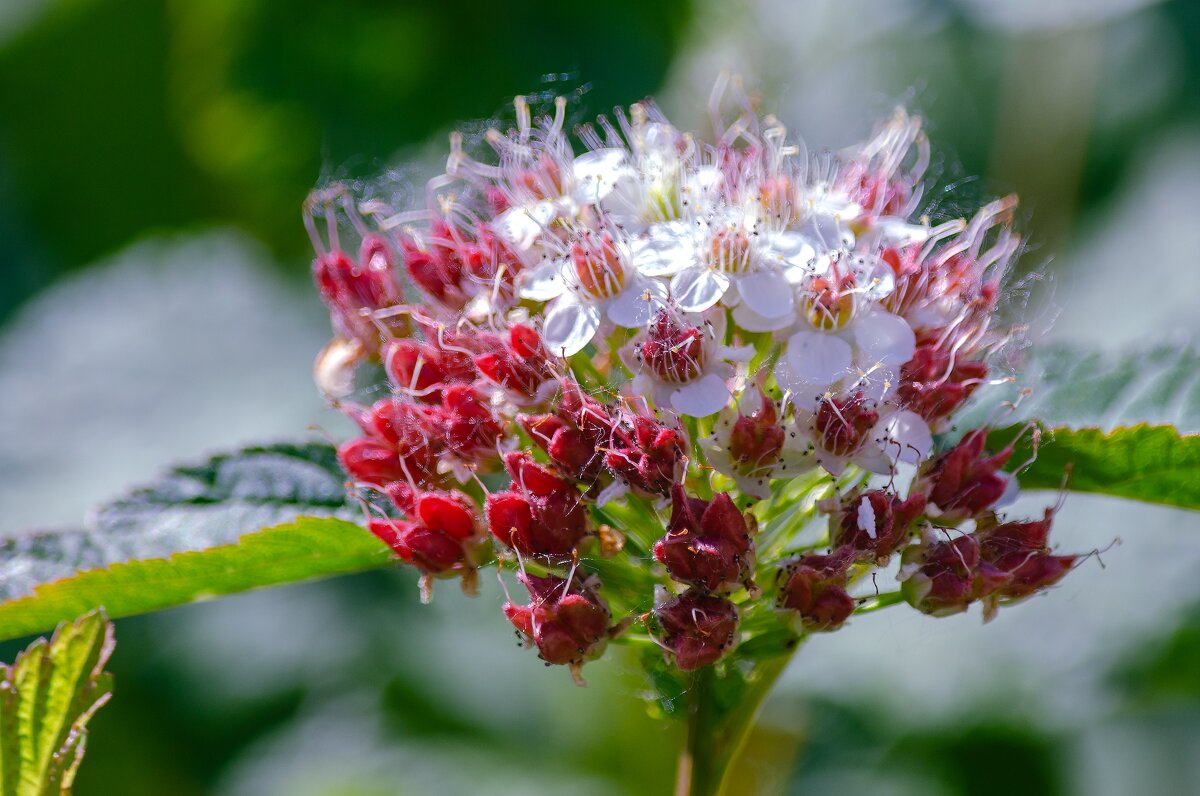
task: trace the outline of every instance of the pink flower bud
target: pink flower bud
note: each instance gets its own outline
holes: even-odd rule
[[[779,608],[793,612],[802,630],[813,631],[831,631],[840,628],[853,613],[856,604],[847,591],[847,570],[854,557],[850,548],[841,548],[831,555],[807,554],[786,565],[780,572],[780,584],[777,604]]]
[[[536,645],[540,658],[550,664],[577,665],[601,655],[611,634],[611,613],[598,593],[599,581],[593,576],[585,580],[575,577],[570,581],[555,576],[537,577],[521,571],[516,576],[529,592],[530,604],[518,605],[508,600],[503,607],[504,614],[526,640]]]
[[[711,502],[687,496],[679,483],[672,487],[672,511],[665,536],[654,544],[654,555],[666,568],[672,578],[710,592],[730,592],[745,584],[752,588],[754,556],[750,530],[745,517],[725,492],[717,494]]]
[[[831,534],[834,546],[851,548],[862,558],[885,560],[909,542],[916,520],[924,511],[926,500],[924,494],[914,493],[905,501],[883,489],[850,494],[831,519]]]
[[[381,488],[395,481],[413,482],[419,485],[430,485],[440,480],[436,472],[437,459],[441,451],[425,408],[396,398],[380,400],[359,418],[368,436],[347,442],[339,448],[339,458],[344,468],[357,481]]]
[[[570,254],[574,275],[581,290],[593,299],[606,299],[614,297],[624,289],[628,276],[627,272],[628,268],[610,233],[604,232],[596,236],[587,236],[571,245]]]
[[[657,637],[680,670],[691,671],[716,662],[732,648],[736,641],[739,616],[737,607],[727,599],[690,588],[682,594],[656,607],[653,614],[660,629]]]
[[[528,453],[515,451],[504,456],[505,466],[513,480],[511,490],[490,495],[486,503],[487,522],[492,534],[505,545],[526,556],[560,557],[569,555],[587,532],[587,516],[579,491],[569,482],[559,477],[548,468],[535,462]]]

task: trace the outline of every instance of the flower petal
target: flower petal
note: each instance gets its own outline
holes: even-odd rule
[[[780,271],[774,268],[762,268],[738,278],[738,289],[743,303],[754,313],[765,318],[774,318],[787,317],[794,314],[794,300],[791,285]]]
[[[695,242],[690,230],[684,225],[678,222],[668,222],[654,225],[647,236],[636,240],[631,247],[631,261],[639,272],[647,276],[669,276],[680,272],[696,263],[697,257]]]
[[[513,207],[500,214],[495,220],[493,225],[499,235],[509,242],[522,255],[528,254],[546,227],[558,213],[553,203],[547,201],[537,203],[528,207]]]
[[[608,302],[605,315],[616,325],[627,328],[637,328],[647,326],[656,312],[665,306],[667,295],[666,287],[660,282],[648,278],[636,281]]]
[[[909,410],[901,410],[883,418],[876,427],[873,436],[882,440],[883,449],[890,461],[917,464],[929,456],[933,448],[933,440],[928,424],[921,416]]]
[[[793,325],[795,321],[795,315],[786,315],[774,317],[763,316],[750,309],[743,301],[733,306],[733,318],[737,325],[745,331],[754,332],[771,332],[784,330]],[[726,299],[736,294],[735,290],[731,289],[726,295]],[[732,303],[726,301],[728,307]]]
[[[873,364],[877,363],[886,368],[898,368],[912,358],[916,345],[915,336],[911,328],[903,318],[880,309],[875,309],[855,321],[853,329],[855,341],[862,355]]]
[[[671,404],[676,411],[683,415],[703,417],[719,412],[730,400],[731,394],[724,380],[714,374],[705,374],[704,376],[677,389],[671,394]]]
[[[547,348],[554,355],[571,356],[584,348],[592,339],[599,328],[601,319],[599,310],[593,305],[583,304],[563,297],[556,301],[549,307],[544,319],[542,335]]]
[[[789,339],[785,356],[791,374],[796,378],[811,384],[829,385],[843,377],[851,366],[852,358],[852,348],[846,341],[835,335],[815,332],[799,332]]]
[[[631,175],[626,159],[626,151],[621,148],[604,148],[588,152],[575,159],[573,166],[573,173],[576,184],[573,198],[581,205],[598,203],[610,193],[621,178]]]
[[[537,301],[547,301],[560,295],[567,289],[562,275],[563,261],[558,259],[552,260],[548,259],[520,274],[521,283],[520,294],[521,298]]]
[[[689,312],[701,312],[715,305],[724,295],[730,284],[729,277],[706,267],[694,267],[685,270],[675,275],[671,281],[671,295],[681,310]]]

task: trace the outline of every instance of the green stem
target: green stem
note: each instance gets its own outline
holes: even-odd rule
[[[713,666],[704,667],[693,674],[689,695],[687,737],[679,759],[675,796],[720,796],[726,792],[728,776],[744,746],[765,698],[791,659],[790,653],[759,662],[734,705],[722,705],[718,699],[721,677]],[[727,677],[739,676],[731,672]]]

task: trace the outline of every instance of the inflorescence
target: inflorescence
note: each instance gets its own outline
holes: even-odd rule
[[[509,598],[503,613],[547,664],[583,665],[621,635],[657,643],[681,671],[711,664],[737,648],[750,614],[770,616],[791,635],[834,630],[878,596],[852,596],[878,572],[891,571],[901,600],[928,614],[945,616],[982,601],[986,614],[1056,583],[1079,559],[1049,551],[1050,520],[1008,521],[996,513],[1016,495],[1011,446],[989,451],[986,426],[948,442],[955,413],[993,374],[989,359],[1016,334],[996,312],[1021,239],[1011,230],[1015,196],[988,202],[971,217],[934,224],[921,213],[930,150],[919,119],[899,110],[865,143],[835,155],[812,156],[737,91],[730,101],[723,83],[713,95],[711,140],[678,131],[649,100],[565,133],[566,102],[559,98],[551,115],[535,119],[525,99],[517,98],[515,128],[486,133],[493,157],[472,157],[460,133],[452,136],[446,172],[428,183],[425,208],[396,208],[337,184],[312,194],[305,217],[317,254],[312,271],[336,332],[314,367],[318,386],[363,432],[338,450],[374,533],[421,573],[425,600],[435,578],[458,577],[470,593],[483,566],[514,570],[529,599]],[[812,536],[805,519],[827,513],[828,531]]]

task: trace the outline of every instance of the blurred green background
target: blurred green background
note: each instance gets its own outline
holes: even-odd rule
[[[653,93],[680,125],[700,125],[704,99],[719,69],[736,70],[813,147],[848,145],[900,101],[927,117],[938,158],[932,200],[952,210],[983,196],[1020,191],[1031,244],[1022,264],[1044,284],[1029,320],[1047,336],[1107,349],[1200,335],[1200,223],[1200,2],[893,0],[607,2],[603,4],[256,0],[0,0],[0,532],[80,523],[88,506],[173,461],[252,441],[340,430],[308,385],[308,367],[328,328],[308,285],[308,255],[298,207],[320,179],[383,173],[418,184],[442,155],[446,131],[502,112],[514,93],[572,92],[580,118]],[[518,648],[500,615],[495,584],[472,602],[442,587],[433,606],[418,606],[413,574],[398,570],[259,593],[118,622],[117,698],[98,715],[76,793],[359,796],[400,793],[669,793],[676,733],[631,696],[649,687],[634,663],[617,653],[589,667],[587,690]],[[753,740],[742,792],[881,794],[1200,794],[1200,535],[1193,515],[1072,496],[1059,519],[1062,546],[1085,550],[1125,542],[1043,599],[1011,609],[985,629],[977,617],[870,616],[802,651]]]

